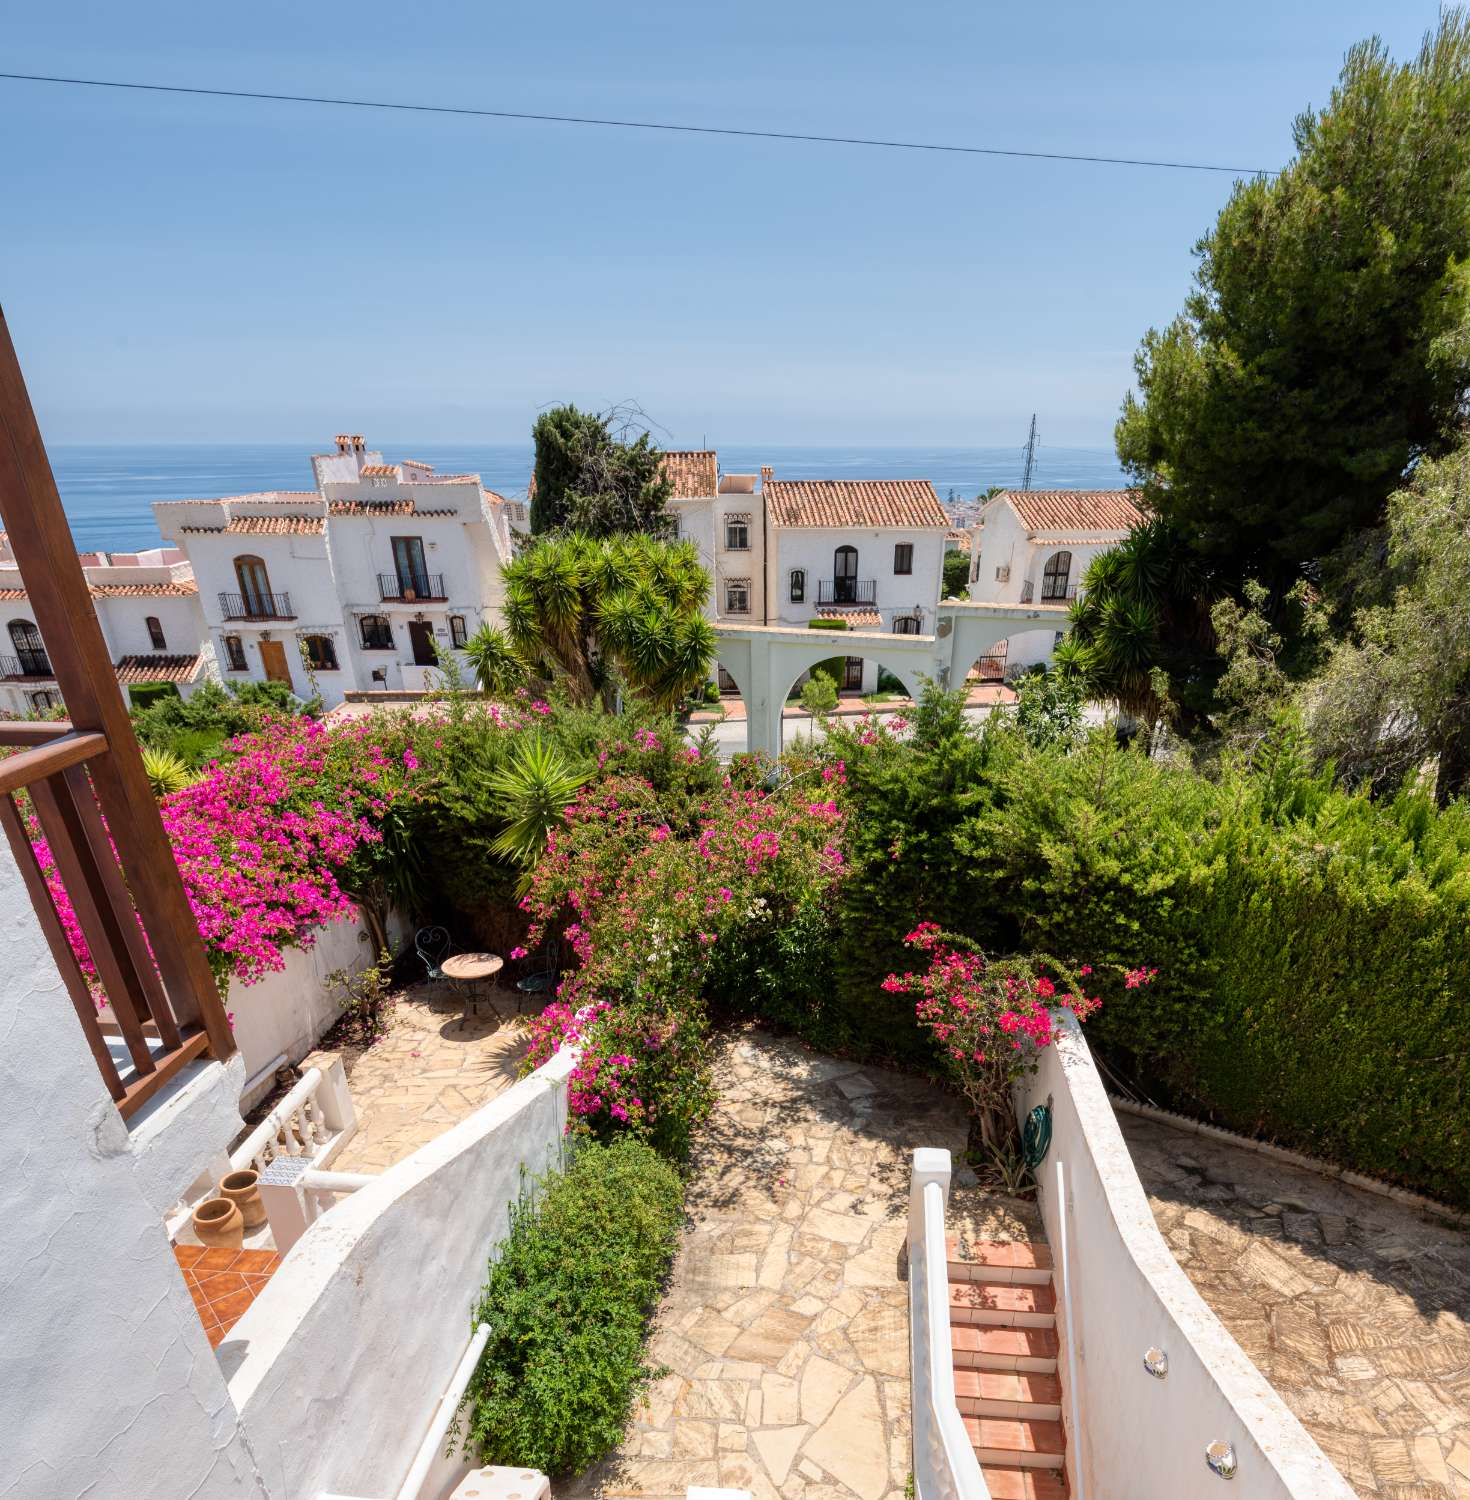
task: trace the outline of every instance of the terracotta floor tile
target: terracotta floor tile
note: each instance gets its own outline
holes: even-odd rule
[[[199,1257],[195,1268],[202,1273],[228,1270],[241,1252],[228,1249],[211,1248],[204,1250]]]
[[[210,1302],[210,1310],[225,1327],[233,1326],[244,1314],[255,1299],[256,1293],[255,1289],[247,1287],[227,1297]]]
[[[279,1264],[280,1258],[276,1252],[267,1250],[243,1250],[238,1254],[234,1263],[230,1268],[233,1272],[271,1274]]]

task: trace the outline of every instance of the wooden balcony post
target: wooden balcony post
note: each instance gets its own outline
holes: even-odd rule
[[[0,511],[71,722],[77,734],[100,733],[107,741],[107,751],[88,762],[93,789],[115,845],[131,896],[149,936],[171,1009],[181,1029],[203,1026],[211,1055],[224,1060],[236,1050],[217,987],[144,770],[127,711],[96,615],[5,319],[0,312]]]

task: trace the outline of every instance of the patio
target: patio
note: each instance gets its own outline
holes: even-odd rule
[[[615,1455],[557,1493],[569,1500],[598,1496],[681,1497],[689,1484],[749,1489],[757,1500],[901,1500],[908,1480],[910,1408],[907,1291],[903,1266],[911,1151],[915,1145],[946,1146],[959,1157],[967,1134],[964,1111],[953,1097],[918,1078],[813,1054],[798,1044],[754,1029],[723,1039],[714,1065],[721,1092],[713,1116],[697,1137],[687,1204],[689,1219],[650,1344],[649,1359],[669,1372],[654,1384]],[[1028,1212],[960,1187],[952,1199],[951,1229],[979,1238],[1035,1235]]]

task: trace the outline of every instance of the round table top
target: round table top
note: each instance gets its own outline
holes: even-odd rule
[[[470,980],[486,978],[498,972],[503,966],[503,960],[500,956],[486,952],[470,952],[453,955],[441,964],[441,971],[451,979]]]

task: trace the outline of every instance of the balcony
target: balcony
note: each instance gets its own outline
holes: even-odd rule
[[[239,594],[221,592],[218,596],[223,617],[227,620],[286,620],[295,618],[290,593],[257,593],[246,597]]]
[[[442,601],[447,599],[443,575],[430,573],[403,575],[395,573],[380,573],[378,579],[381,600],[389,602]]]
[[[1041,602],[1048,603],[1057,603],[1066,602],[1076,599],[1078,592],[1078,585],[1074,583],[1053,583],[1049,581],[1044,581],[1041,596]]]
[[[836,578],[817,580],[818,593],[817,604],[822,605],[839,605],[874,604],[876,600],[876,580],[864,580],[852,578]]]
[[[7,679],[34,680],[54,680],[55,675],[45,650],[25,649],[21,648],[15,655],[0,655],[0,675]]]

